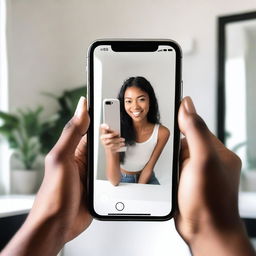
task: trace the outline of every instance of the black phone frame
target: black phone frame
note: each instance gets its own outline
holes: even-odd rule
[[[182,96],[182,52],[180,46],[175,41],[167,39],[148,39],[150,40],[144,39],[104,39],[94,41],[89,47],[87,55],[87,76],[88,110],[90,117],[90,125],[88,131],[87,142],[87,159],[88,163],[87,180],[87,195],[86,199],[89,211],[92,216],[98,220],[111,221],[165,221],[171,219],[174,215],[177,208],[177,194],[179,175],[179,163],[180,141],[180,133],[178,125],[178,112]],[[173,47],[176,52],[175,89],[174,132],[172,178],[172,209],[170,213],[165,216],[153,216],[131,215],[130,214],[124,215],[100,215],[95,212],[93,203],[94,201],[94,168],[93,164],[94,140],[94,104],[93,100],[94,96],[93,63],[93,54],[96,47],[101,45],[111,45],[112,49],[118,51],[129,51],[133,52],[135,51],[139,52],[144,51],[155,51],[158,47],[164,45]]]

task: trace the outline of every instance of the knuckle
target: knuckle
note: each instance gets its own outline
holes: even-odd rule
[[[199,163],[203,170],[206,170],[214,168],[218,165],[218,161],[219,159],[217,155],[211,152],[206,152],[202,154],[198,157],[197,162]]]
[[[236,154],[234,152],[230,151],[231,153],[231,160],[234,165],[238,167],[237,168],[241,169],[242,165],[242,161],[240,157]]]
[[[111,139],[105,139],[105,143],[106,145],[110,145],[111,143]]]
[[[45,159],[45,166],[55,166],[62,163],[65,158],[65,152],[54,147],[46,156]]]
[[[46,156],[45,159],[45,164],[46,166],[50,165],[54,165],[59,162],[60,157],[55,150],[52,149]]]
[[[191,126],[196,128],[202,131],[207,130],[208,130],[206,123],[204,121],[199,115],[195,114],[192,114],[188,116],[188,120],[187,121],[189,126],[191,127]]]
[[[66,130],[72,127],[73,125],[73,119],[72,119],[68,121],[64,127],[63,131],[64,130]]]
[[[64,127],[63,131],[70,129],[76,133],[82,136],[84,135],[81,129],[82,125],[82,123],[83,121],[75,117],[72,117],[67,123]]]

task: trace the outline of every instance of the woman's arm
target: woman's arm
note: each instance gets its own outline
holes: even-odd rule
[[[112,185],[116,186],[119,185],[121,179],[120,162],[119,157],[119,153],[114,153],[109,150],[105,150],[106,156],[106,172],[108,180],[110,181]]]
[[[140,176],[138,183],[145,184],[147,184],[150,179],[151,175],[152,175],[153,169],[157,161],[169,138],[170,134],[169,129],[164,126],[161,125],[159,128],[158,137],[158,141],[156,146],[148,162],[143,169]]]
[[[113,184],[111,185],[117,186],[120,182],[121,177],[120,164],[119,153],[117,152],[119,148],[125,145],[124,140],[124,138],[120,138],[120,136],[117,132],[110,130],[108,126],[106,124],[102,124],[101,127],[101,136],[100,138],[103,145],[105,149],[106,161],[106,173],[108,180]]]

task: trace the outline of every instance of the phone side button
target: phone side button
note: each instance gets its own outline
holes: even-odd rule
[[[125,208],[124,204],[121,202],[117,202],[115,206],[116,210],[121,211]]]
[[[180,86],[180,100],[184,99],[183,98],[183,81],[182,79]]]

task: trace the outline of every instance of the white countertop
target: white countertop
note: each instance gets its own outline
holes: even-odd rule
[[[239,192],[239,208],[240,216],[243,218],[251,218],[256,219],[256,192]]]
[[[34,201],[35,195],[2,195],[4,196],[0,196],[0,218],[10,216],[28,213],[32,206]],[[255,218],[256,220],[256,192],[240,192],[239,195],[239,208],[240,216],[243,218]]]
[[[0,196],[0,218],[5,217],[17,215],[25,214],[29,212],[32,207],[34,201],[35,195],[4,195]]]

